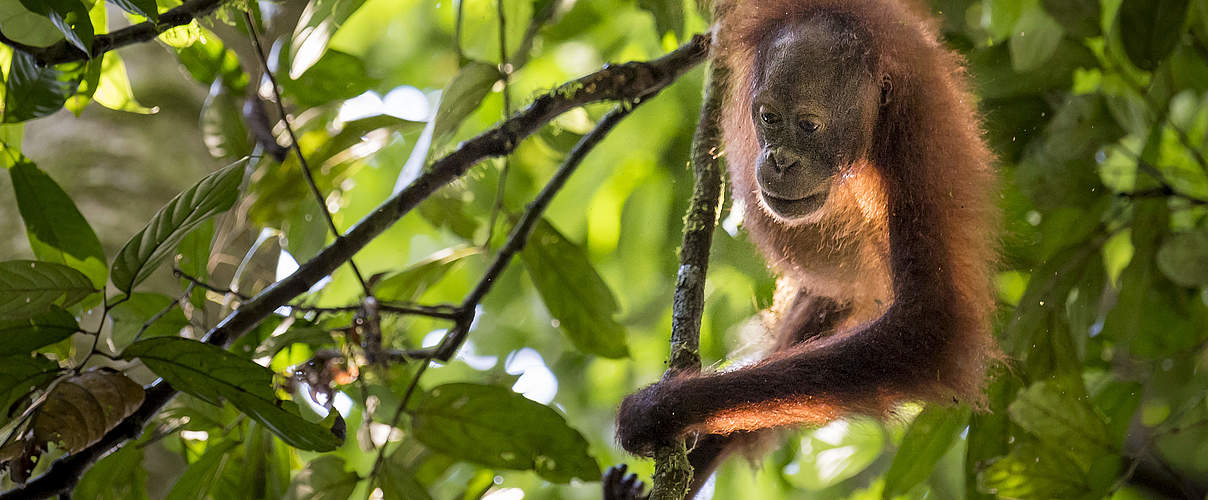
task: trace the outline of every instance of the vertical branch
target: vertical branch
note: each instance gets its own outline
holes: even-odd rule
[[[704,99],[692,145],[692,166],[694,173],[694,191],[685,220],[683,242],[674,298],[669,363],[665,378],[688,372],[700,371],[699,333],[704,304],[704,288],[713,233],[719,213],[722,178],[720,113],[728,71],[714,58],[707,79]],[[687,458],[685,445],[682,440],[673,445],[656,450],[651,500],[683,500],[692,481],[692,468]]]

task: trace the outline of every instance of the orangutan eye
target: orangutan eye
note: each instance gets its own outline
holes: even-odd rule
[[[811,133],[816,131],[821,127],[818,123],[812,120],[808,119],[803,119],[799,121],[798,125],[804,132]]]
[[[780,123],[780,115],[775,114],[771,111],[768,111],[767,107],[760,106],[759,113],[759,117],[761,121],[766,124],[775,124]]]

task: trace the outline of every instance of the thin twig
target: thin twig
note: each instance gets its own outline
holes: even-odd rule
[[[470,168],[485,158],[507,154],[513,150],[519,141],[536,131],[558,115],[572,108],[599,101],[645,99],[670,84],[706,58],[710,43],[707,37],[697,35],[685,45],[658,59],[649,62],[612,65],[592,74],[565,84],[535,99],[529,106],[498,126],[462,143],[456,150],[432,164],[415,181],[380,205],[345,234],[302,265],[293,274],[271,285],[244,303],[208,332],[204,342],[224,347],[251,330],[280,307],[304,293],[440,188],[463,176]],[[55,461],[45,473],[0,495],[0,500],[48,497],[72,489],[86,469],[94,462],[140,434],[144,426],[178,392],[162,379],[148,387],[142,405],[98,441],[84,449]]]
[[[325,198],[317,186],[308,163],[302,151],[296,135],[284,106],[278,82],[269,67],[266,54],[260,41],[254,21],[249,12],[244,12],[244,17],[247,24],[249,35],[265,76],[269,79],[277,109],[291,142],[291,148],[295,153],[305,180],[321,211],[332,235],[338,240],[341,235],[326,204]],[[366,297],[372,296],[372,291],[351,256],[347,261]]]
[[[189,297],[196,286],[196,283],[191,281],[187,286],[180,298],[174,300],[143,323],[133,338],[132,342],[140,339],[141,335],[148,330],[150,326],[180,305],[180,301]]]

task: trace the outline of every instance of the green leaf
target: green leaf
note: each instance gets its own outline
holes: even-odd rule
[[[241,69],[238,58],[234,51],[227,49],[219,38],[214,33],[199,27],[201,35],[198,40],[186,46],[176,48],[177,57],[180,62],[195,80],[205,85],[210,85],[221,76],[224,84],[230,87],[239,88],[247,84],[248,77]]]
[[[112,308],[109,314],[114,322],[110,337],[119,350],[130,344],[146,322],[165,311],[168,311],[148,325],[140,338],[148,338],[179,335],[181,329],[190,325],[179,307],[167,308],[175,303],[175,299],[162,294],[148,293],[133,293],[127,300]]]
[[[201,119],[202,139],[212,157],[224,159],[244,157],[252,151],[252,144],[249,140],[249,133],[242,114],[244,98],[241,93],[234,92],[221,82],[216,81],[210,88],[210,92],[203,105]]]
[[[1036,383],[1020,393],[1008,409],[1013,421],[1045,442],[1059,443],[1077,463],[1086,468],[1098,457],[1112,452],[1113,445],[1109,441],[1106,425],[1091,405],[1079,381],[1070,380],[1063,382],[1057,381]]]
[[[41,355],[31,356],[27,354],[0,357],[0,411],[0,422],[7,422],[10,417],[8,411],[15,401],[56,377],[61,370],[57,363]]]
[[[230,208],[238,196],[245,163],[241,160],[212,173],[187,190],[179,194],[157,212],[143,229],[129,240],[118,253],[111,268],[111,279],[118,289],[128,294],[137,284],[146,279],[161,261],[171,253],[184,236],[207,219]]]
[[[156,112],[158,108],[148,108],[139,103],[134,96],[124,62],[116,52],[108,52],[103,57],[100,79],[95,93],[93,97],[96,102],[110,109],[141,114],[151,114]]]
[[[106,0],[110,3],[130,13],[145,17],[152,21],[158,20],[158,7],[155,0]]]
[[[381,488],[384,500],[432,500],[431,496],[421,481],[416,476],[411,457],[415,456],[415,452],[401,445],[390,455],[386,464],[376,479],[376,484]]]
[[[1208,286],[1208,229],[1200,229],[1195,231],[1179,234],[1165,240],[1157,254],[1157,263],[1159,268],[1165,276],[1175,283],[1187,287],[1201,287]]]
[[[88,12],[88,8],[80,0],[19,0],[26,8],[36,13],[46,16],[65,37],[72,44],[85,53],[90,53],[91,46],[94,36],[94,31]]]
[[[886,475],[882,498],[890,498],[907,493],[912,487],[928,478],[941,458],[948,450],[966,425],[970,413],[967,408],[955,408],[930,405],[914,419],[907,431]]]
[[[99,240],[68,194],[48,175],[31,162],[21,160],[9,170],[17,200],[18,209],[25,224],[27,236],[34,254],[40,260],[67,265],[86,274],[97,289],[104,286],[107,276],[104,251]]]
[[[291,63],[289,73],[290,79],[295,79],[305,73],[325,55],[330,39],[344,22],[364,4],[364,0],[311,0],[307,5],[297,23],[292,38],[289,55]]]
[[[102,459],[88,469],[74,490],[72,497],[102,500],[135,500],[148,498],[146,490],[147,470],[143,464],[143,453],[142,448],[129,443]]]
[[[1013,68],[1018,72],[1024,72],[1041,68],[1048,59],[1055,53],[1064,34],[1062,26],[1037,5],[1024,12],[1015,25],[1008,46],[1011,56]]]
[[[612,292],[593,267],[582,248],[570,242],[546,221],[542,220],[537,224],[522,255],[526,268],[551,315],[580,351],[611,358],[625,357],[628,353],[624,328],[613,319],[619,307]]]
[[[1046,500],[1058,498],[1082,498],[1090,489],[1084,472],[1077,464],[1055,447],[1067,444],[1054,442],[1052,447],[1029,443],[1018,445],[1006,456],[995,461],[978,476],[979,484],[983,490],[1003,498]]]
[[[455,132],[462,122],[481,102],[490,91],[495,82],[501,78],[497,66],[478,61],[469,61],[459,72],[442,92],[439,106],[436,115],[433,136],[433,145],[444,143],[447,137]]]
[[[138,341],[123,351],[124,359],[139,359],[175,388],[218,406],[224,399],[272,431],[290,446],[313,451],[330,451],[339,446],[343,440],[329,425],[343,425],[334,410],[329,418],[333,422],[327,426],[307,421],[299,414],[295,403],[276,399],[273,387],[273,373],[264,367],[215,346],[192,340],[174,337],[163,337]]]
[[[823,490],[855,476],[866,469],[881,455],[885,442],[885,437],[880,425],[869,418],[849,420],[838,420],[804,435],[800,442],[800,451],[796,461],[790,465],[795,466],[796,470],[785,474],[785,480],[796,487],[813,491]]]
[[[458,262],[463,258],[481,253],[481,247],[461,247],[441,250],[401,271],[388,274],[376,283],[373,288],[375,297],[382,301],[393,302],[412,302],[418,300],[427,289],[438,281]]]
[[[53,306],[67,307],[80,301],[97,291],[87,276],[72,268],[56,263],[24,260],[0,261],[0,317],[12,320],[18,320],[30,318],[52,309]]]
[[[319,60],[297,78],[281,80],[282,89],[287,95],[295,99],[300,106],[313,107],[357,96],[368,90],[378,82],[377,78],[370,77],[366,65],[359,57],[335,50],[328,50]]]
[[[597,463],[587,452],[587,442],[579,432],[567,425],[564,418],[552,409],[527,399],[503,387],[462,383],[437,386],[411,411],[413,436],[430,448],[450,456],[497,468],[532,470],[550,482],[565,483],[574,478],[590,481],[598,480],[601,474]]]
[[[1117,15],[1122,42],[1129,59],[1138,67],[1145,70],[1154,70],[1171,53],[1184,31],[1183,26],[1187,11],[1189,0],[1123,0]]]
[[[1091,37],[1099,33],[1100,8],[1098,0],[1043,0],[1043,9],[1075,37]]]
[[[50,311],[35,317],[23,320],[0,319],[0,356],[6,356],[22,354],[26,355],[42,347],[53,344],[69,337],[80,330],[76,320],[69,312],[57,307],[53,307]]]
[[[348,498],[357,486],[360,478],[356,473],[346,470],[344,458],[332,455],[325,455],[317,458],[308,463],[306,467],[295,476],[289,487],[285,500],[343,500]]]
[[[672,32],[679,38],[683,38],[684,26],[684,9],[682,0],[639,0],[638,4],[641,8],[650,12],[654,17],[657,34],[661,38],[664,33]]]
[[[59,66],[47,66],[39,65],[34,57],[22,51],[13,51],[10,68],[7,77],[4,98],[3,123],[15,123],[51,114],[62,108],[68,97],[74,94],[86,64],[60,65],[64,67],[73,66],[75,70],[61,70]]]
[[[3,28],[4,35],[11,40],[31,46],[39,47],[48,46],[58,41],[62,40],[62,36],[56,27],[46,16],[40,15],[25,8],[19,0],[0,0],[0,24]]]
[[[214,219],[209,219],[191,231],[183,238],[178,246],[177,251],[180,258],[176,263],[177,267],[186,274],[197,279],[205,279],[208,275],[208,266],[215,229]]]
[[[208,498],[209,488],[213,487],[225,466],[227,455],[239,442],[232,440],[224,440],[217,444],[210,444],[200,458],[189,466],[173,486],[166,496],[166,500],[203,500]]]
[[[292,323],[284,333],[268,337],[258,346],[254,352],[253,358],[272,357],[282,350],[294,344],[304,344],[313,346],[331,345],[334,341],[331,334],[328,330],[308,321],[301,319],[294,319]]]

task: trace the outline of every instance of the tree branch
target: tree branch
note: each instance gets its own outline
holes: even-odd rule
[[[704,288],[713,233],[720,210],[720,196],[722,181],[720,112],[728,70],[714,58],[710,71],[692,148],[692,163],[694,171],[694,191],[685,220],[681,259],[674,296],[669,362],[664,378],[669,378],[685,372],[696,372],[700,371],[699,333],[704,306]],[[675,444],[656,450],[651,500],[680,500],[684,498],[692,481],[693,471],[687,457],[684,442],[680,440]]]
[[[148,21],[123,28],[108,34],[95,36],[90,53],[86,53],[64,40],[46,47],[33,47],[15,42],[0,34],[0,42],[32,55],[40,64],[51,65],[86,60],[98,57],[107,52],[122,47],[151,40],[169,29],[187,24],[216,10],[225,0],[187,0],[181,5],[159,14],[157,22]]]
[[[281,306],[305,292],[318,281],[332,272],[438,189],[465,174],[471,166],[486,158],[510,153],[519,141],[530,135],[558,115],[575,107],[598,101],[639,101],[650,97],[706,58],[710,44],[707,37],[699,35],[673,52],[653,61],[610,65],[592,74],[565,84],[539,97],[525,109],[497,126],[461,144],[455,151],[435,162],[409,186],[385,201],[338,239],[288,277],[269,286],[229,315],[207,334],[205,341],[214,345],[225,346],[252,329]],[[42,498],[71,490],[85,470],[94,462],[141,433],[144,426],[176,394],[176,390],[162,380],[148,387],[143,405],[95,444],[74,454],[56,460],[49,470],[37,478],[0,495],[0,500],[23,498]],[[203,3],[193,0],[184,5]]]

